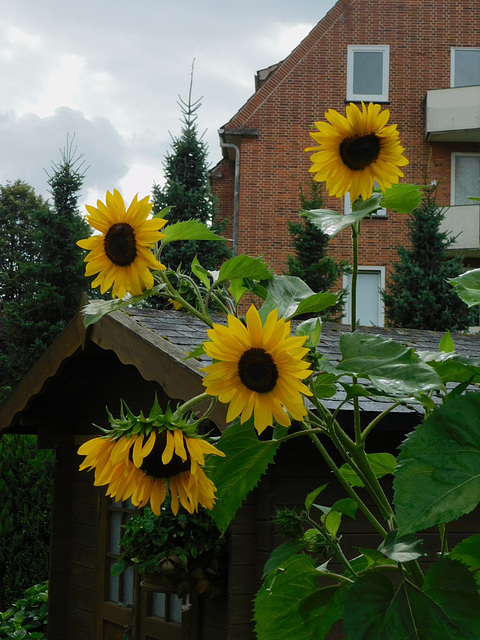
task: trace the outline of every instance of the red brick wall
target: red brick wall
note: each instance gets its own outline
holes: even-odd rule
[[[239,251],[254,256],[262,254],[278,274],[286,268],[286,257],[292,250],[286,221],[297,219],[299,206],[299,187],[308,185],[310,161],[303,149],[313,143],[309,135],[314,121],[323,120],[325,111],[330,107],[344,113],[346,101],[347,44],[390,45],[389,103],[383,106],[391,111],[390,123],[397,123],[405,153],[410,163],[405,169],[405,181],[419,183],[434,180],[440,181],[439,202],[449,205],[450,191],[450,154],[452,150],[480,151],[480,144],[455,145],[446,143],[428,143],[425,139],[425,101],[427,90],[450,87],[450,47],[455,46],[480,46],[480,8],[478,0],[436,0],[430,3],[420,0],[340,0],[277,70],[227,124],[226,129],[248,128],[259,130],[258,138],[245,138],[241,143],[239,220]],[[359,261],[363,265],[389,265],[398,259],[396,248],[399,244],[408,244],[407,216],[389,212],[388,219],[366,220],[362,226]],[[224,176],[213,181],[213,188],[219,199],[222,215],[231,218],[233,203],[233,161],[223,160],[216,169]],[[337,260],[350,259],[350,239],[348,230],[331,241],[328,252]],[[343,203],[336,198],[329,198],[327,206],[342,211]]]

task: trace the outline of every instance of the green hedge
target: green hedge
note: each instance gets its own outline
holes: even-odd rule
[[[54,460],[52,451],[38,450],[36,437],[23,435],[4,435],[0,441],[0,611],[4,611],[20,598],[31,585],[43,582],[48,578],[49,548],[51,521],[51,506]]]
[[[26,590],[23,597],[20,599],[6,611],[0,614],[0,638],[7,640],[45,640],[46,636],[47,626],[48,590],[48,582],[46,581]]]

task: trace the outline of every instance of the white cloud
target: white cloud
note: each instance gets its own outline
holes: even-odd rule
[[[217,130],[241,107],[253,92],[255,71],[284,59],[333,4],[335,0],[301,0],[298,4],[287,0],[243,0],[242,4],[219,0],[185,0],[180,4],[167,0],[113,0],[70,2],[63,0],[2,0],[2,14],[0,18],[0,59],[2,63],[0,82],[0,183],[22,177],[41,193],[45,191],[45,169],[60,158],[59,149],[65,146],[67,134],[76,134],[76,145],[90,167],[85,180],[85,194],[100,190],[94,197],[104,197],[105,191],[119,186],[129,192],[145,192],[155,182],[162,182],[164,155],[170,150],[171,136],[179,136],[181,127],[178,96],[187,99],[192,62],[195,58],[193,100],[203,96],[198,116],[198,127],[208,145],[212,165],[220,158]]]

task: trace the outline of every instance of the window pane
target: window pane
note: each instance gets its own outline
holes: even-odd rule
[[[470,196],[478,196],[480,192],[480,156],[457,155],[455,158],[455,192],[454,205],[474,204],[467,198]]]
[[[133,566],[130,566],[125,569],[123,576],[123,603],[127,605],[133,604],[134,600],[133,596],[134,584],[134,570]]]
[[[480,49],[476,50],[462,49],[455,49],[454,66],[454,79],[453,86],[457,87],[477,85],[480,85]]]
[[[354,53],[353,88],[354,95],[383,95],[383,52],[377,51],[357,51]]]
[[[152,615],[161,618],[165,618],[165,607],[166,593],[154,592],[151,595],[151,606],[150,615]]]
[[[119,543],[121,535],[121,522],[122,516],[121,512],[111,512],[110,517],[110,546],[109,551],[115,554],[120,555],[120,548]]]
[[[170,595],[170,620],[173,622],[181,623],[182,619],[182,600],[178,598],[177,594]]]
[[[118,602],[119,600],[120,580],[119,576],[112,576],[111,569],[115,561],[115,560],[111,559],[108,563],[108,577],[109,581],[107,599],[113,602]]]

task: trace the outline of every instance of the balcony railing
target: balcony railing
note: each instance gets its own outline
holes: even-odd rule
[[[433,142],[480,142],[480,86],[469,86],[427,91],[426,108],[426,139]]]
[[[441,225],[441,231],[448,232],[451,236],[456,237],[455,242],[450,245],[449,251],[472,257],[475,256],[480,256],[480,204],[463,205],[452,206],[445,210],[445,217]]]

